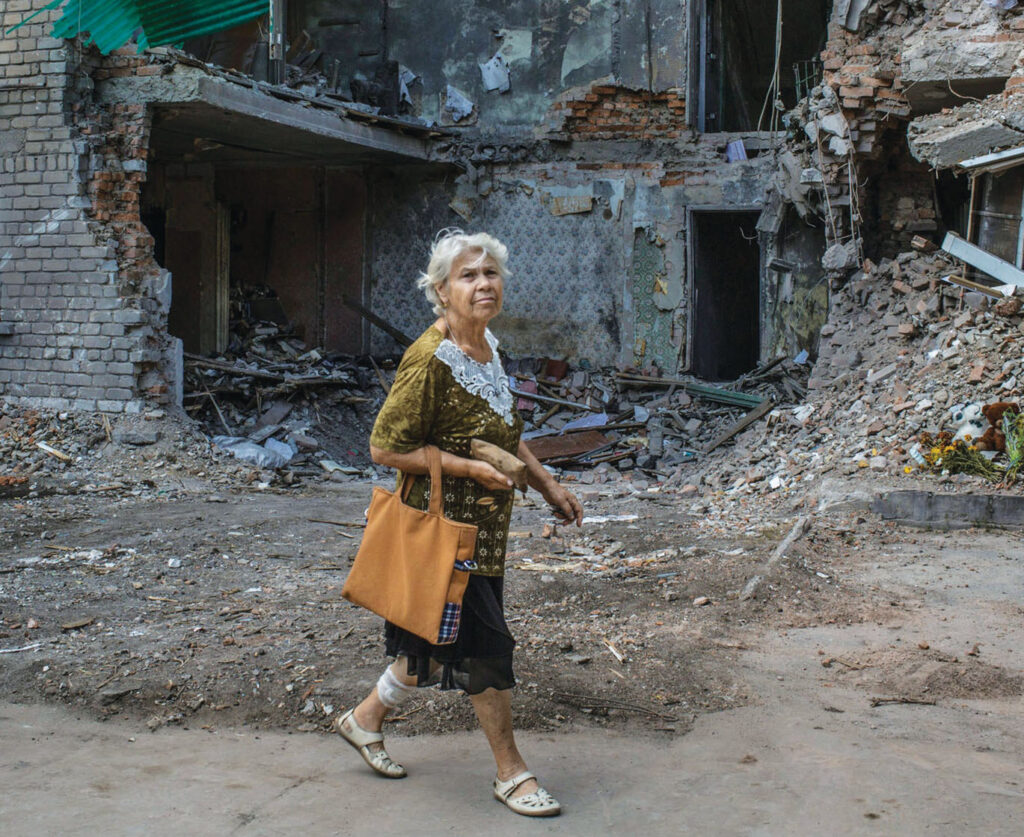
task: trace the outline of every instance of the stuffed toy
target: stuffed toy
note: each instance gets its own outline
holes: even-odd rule
[[[989,425],[975,442],[978,449],[983,450],[1003,452],[1006,450],[1006,443],[1005,436],[1002,430],[1002,418],[1004,413],[1008,411],[1019,413],[1019,404],[1012,402],[995,402],[982,406],[982,412]]]
[[[951,414],[952,420],[957,429],[951,442],[964,441],[973,443],[984,434],[986,427],[982,405],[974,402],[970,402],[952,407]]]

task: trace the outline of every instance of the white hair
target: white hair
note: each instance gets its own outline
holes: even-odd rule
[[[481,251],[480,262],[489,255],[493,260],[503,281],[511,274],[507,267],[508,249],[501,241],[486,233],[468,234],[459,229],[445,229],[440,231],[432,246],[427,271],[419,276],[416,283],[418,288],[423,290],[435,313],[439,316],[443,315],[444,309],[437,289],[448,280],[453,264],[466,251]]]

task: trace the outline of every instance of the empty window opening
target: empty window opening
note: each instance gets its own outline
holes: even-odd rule
[[[973,239],[978,246],[1020,268],[1024,262],[1024,225],[1021,220],[1024,203],[1024,167],[1019,167],[1000,173],[984,173],[977,182],[973,223]]]
[[[694,0],[692,26],[695,88],[693,99],[697,104],[693,126],[701,132],[730,132],[756,130],[775,71],[777,3],[760,0]],[[815,59],[824,47],[831,4],[829,0],[783,0],[778,82],[779,96],[787,110],[796,105],[799,92],[802,96],[816,81]],[[772,101],[768,103],[762,128],[766,129]]]
[[[691,327],[690,371],[707,380],[730,380],[756,367],[759,355],[759,319],[760,253],[756,229],[759,211],[715,211],[691,211],[690,218],[690,272],[693,297]]]

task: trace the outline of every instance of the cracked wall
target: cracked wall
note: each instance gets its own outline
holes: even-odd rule
[[[162,303],[170,300],[158,270],[145,264],[146,236],[138,217],[138,185],[144,177],[146,124],[142,108],[127,106],[100,114],[87,108],[90,88],[77,64],[78,52],[68,44],[48,37],[53,12],[41,16],[0,41],[0,115],[16,134],[5,134],[13,152],[4,158],[0,187],[0,391],[6,397],[53,408],[120,411],[141,409],[143,395],[164,398],[170,386],[165,375],[148,375],[164,364],[164,330],[158,316]],[[42,0],[7,6],[0,20],[4,28],[19,22],[29,9],[42,9]]]
[[[686,323],[690,285],[686,275],[687,208],[693,206],[758,207],[772,163],[768,156],[726,164],[723,138],[702,137],[672,154],[679,162],[641,160],[622,162],[623,149],[641,157],[638,146],[605,149],[603,160],[592,148],[578,151],[579,160],[480,164],[470,177],[417,176],[402,169],[378,177],[371,186],[371,306],[409,334],[418,335],[434,318],[413,281],[426,265],[431,239],[444,226],[488,230],[509,245],[514,276],[508,281],[504,311],[496,325],[508,350],[520,355],[548,354],[590,367],[622,364],[674,372],[686,365]],[[384,352],[398,349],[387,336],[375,331],[373,349]]]
[[[565,91],[611,77],[629,87],[656,91],[680,86],[685,77],[686,45],[685,3],[655,0],[640,5],[618,0],[448,0],[441,6],[399,0],[369,4],[348,0],[308,0],[295,4],[294,24],[309,32],[314,42],[324,50],[324,70],[370,101],[385,94],[374,86],[386,83],[391,74],[405,73],[406,110],[428,121],[498,133],[519,128],[530,130],[541,123],[552,101]]]

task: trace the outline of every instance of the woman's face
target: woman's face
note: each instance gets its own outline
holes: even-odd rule
[[[449,312],[459,318],[488,321],[500,312],[503,299],[503,282],[496,263],[492,257],[479,250],[471,250],[463,253],[454,261],[448,278],[438,290],[441,300],[446,303]]]

